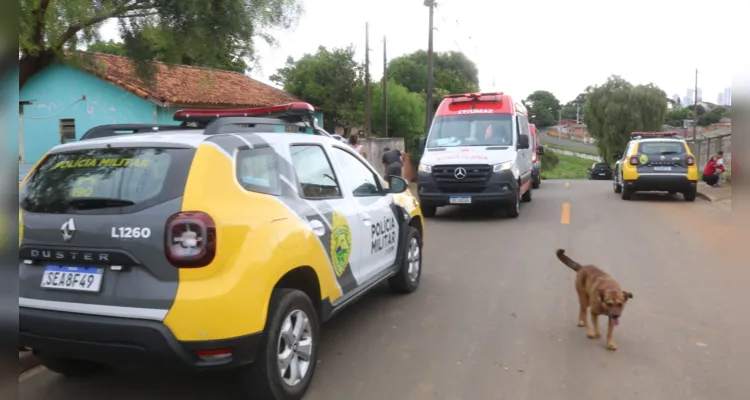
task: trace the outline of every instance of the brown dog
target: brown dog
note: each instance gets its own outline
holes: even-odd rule
[[[558,249],[555,254],[562,262],[576,272],[575,286],[579,299],[580,306],[578,326],[586,327],[587,338],[594,339],[601,337],[598,322],[598,315],[607,315],[609,319],[606,345],[609,350],[618,350],[613,338],[614,327],[619,323],[620,317],[628,300],[633,298],[633,294],[622,290],[616,281],[606,273],[595,266],[591,265],[582,266],[568,257],[563,249]],[[586,312],[588,307],[593,328],[587,324]]]

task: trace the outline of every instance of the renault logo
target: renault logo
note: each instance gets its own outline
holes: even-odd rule
[[[664,161],[666,158],[666,157],[662,155],[660,158],[660,160]]]
[[[454,177],[457,179],[461,180],[465,178],[467,174],[467,172],[465,168],[461,167],[454,169]]]
[[[69,242],[73,237],[76,231],[75,223],[74,222],[73,218],[72,217],[61,226],[61,230],[64,242]]]

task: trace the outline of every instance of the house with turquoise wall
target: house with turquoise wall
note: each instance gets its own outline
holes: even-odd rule
[[[136,77],[133,61],[125,57],[97,53],[81,52],[84,61],[73,66],[56,64],[45,69],[30,79],[20,91],[19,152],[24,163],[33,163],[40,159],[49,149],[64,142],[77,140],[89,129],[99,125],[143,123],[180,124],[172,119],[178,109],[195,108],[222,108],[263,107],[301,101],[288,93],[238,73],[190,66],[168,66],[162,63],[155,63],[154,79],[148,84]],[[318,125],[323,126],[323,114],[317,111]]]

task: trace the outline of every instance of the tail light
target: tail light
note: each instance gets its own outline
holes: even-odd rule
[[[637,165],[639,164],[639,160],[637,156],[631,156],[629,159],[630,164],[633,165]]]
[[[203,361],[209,362],[213,362],[226,361],[232,358],[232,349],[214,349],[212,350],[198,350],[193,353]]]
[[[215,222],[208,214],[200,212],[183,212],[171,216],[167,221],[165,233],[165,253],[167,258],[173,266],[180,268],[196,268],[203,267],[211,263],[216,253],[216,233]]]
[[[694,165],[695,165],[695,160],[693,156],[688,156],[686,159],[687,165],[691,166]]]

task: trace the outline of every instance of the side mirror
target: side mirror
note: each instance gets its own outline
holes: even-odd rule
[[[544,146],[540,145],[538,145],[536,150],[537,154],[538,155],[540,156],[545,154]]]
[[[408,182],[403,178],[395,175],[391,175],[387,177],[387,180],[389,188],[389,192],[392,193],[397,194],[405,192],[408,188]]]
[[[426,146],[426,136],[425,138],[424,136],[419,138],[419,142],[418,145],[420,152],[424,152],[424,150]]]
[[[517,148],[520,150],[523,149],[528,149],[530,148],[529,137],[528,135],[521,135],[520,134]]]

